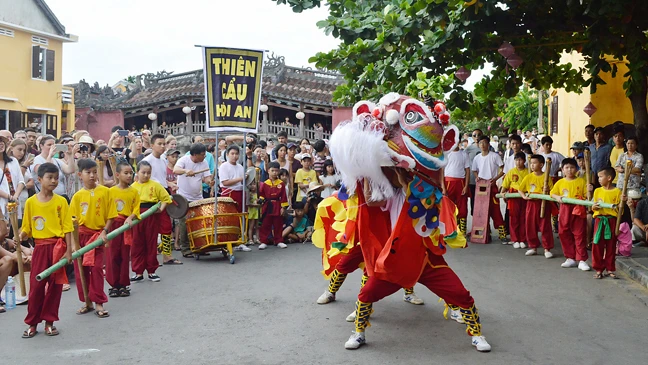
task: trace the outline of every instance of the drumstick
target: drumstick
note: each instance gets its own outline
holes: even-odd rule
[[[591,183],[591,171],[590,150],[585,148],[584,153],[585,171],[586,179],[586,183],[588,187]],[[589,192],[589,187],[587,190],[587,199],[591,201],[591,192]]]
[[[544,183],[543,192],[544,194],[548,194],[548,188],[550,175],[550,171],[552,162],[551,158],[547,158],[546,167],[545,165],[546,171],[545,169]],[[546,201],[544,199],[541,204],[540,218],[544,218]]]
[[[202,170],[196,171],[195,170],[194,174],[198,174],[203,173],[211,170],[209,169],[211,168],[207,168]]]
[[[622,195],[623,196],[627,195],[627,187],[631,171],[634,163],[630,160],[626,160],[625,172],[623,184]],[[615,231],[617,235],[619,235],[619,231],[621,220],[624,210],[626,203],[622,201],[619,204]]]
[[[16,249],[16,254],[18,270],[18,275],[20,283],[20,288],[22,298],[23,297],[27,296],[25,279],[24,278],[24,266],[22,254],[22,246],[20,242],[19,233],[18,216],[17,212],[18,204],[14,202],[7,203],[7,209],[9,213],[10,217],[10,222],[12,227],[14,231],[14,242]]]
[[[81,284],[86,306],[88,308],[92,308],[92,302],[89,297],[88,290],[88,286],[86,280],[85,274],[83,268],[83,254],[76,259],[79,270],[79,277]],[[76,217],[72,217],[73,227],[72,237],[74,249],[76,251],[80,250],[79,230],[79,226],[78,221]]]
[[[101,160],[99,159],[95,162],[97,162],[98,172],[98,176],[99,184],[104,185],[104,171],[103,166],[104,168],[104,162]]]

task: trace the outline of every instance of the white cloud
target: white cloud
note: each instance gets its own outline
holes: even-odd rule
[[[315,9],[296,14],[286,5],[280,6],[269,0],[100,0],[45,0],[68,32],[79,36],[79,43],[65,44],[63,67],[63,83],[74,83],[84,78],[91,83],[98,81],[101,85],[112,84],[127,76],[164,70],[178,73],[202,68],[200,49],[193,45],[222,46],[269,50],[286,57],[286,64],[294,66],[308,66],[308,59],[319,51],[327,51],[336,47],[339,42],[331,36],[327,37],[315,24],[329,15],[325,9]]]

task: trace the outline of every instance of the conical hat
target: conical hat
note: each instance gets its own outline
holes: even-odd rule
[[[28,303],[28,298],[30,287],[30,272],[24,272],[25,283],[26,289],[25,296],[21,296],[20,281],[18,274],[13,278],[16,286],[16,304],[19,305]],[[6,303],[6,294],[4,286],[0,293],[0,299]]]

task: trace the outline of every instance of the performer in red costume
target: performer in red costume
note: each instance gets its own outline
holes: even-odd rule
[[[467,325],[467,332],[472,338],[472,345],[482,352],[490,351],[491,347],[482,335],[479,316],[472,297],[442,257],[448,247],[465,247],[465,237],[458,231],[454,217],[456,207],[441,195],[439,170],[445,165],[445,154],[455,148],[458,141],[458,130],[449,123],[449,114],[442,103],[435,103],[432,109],[420,101],[392,93],[383,97],[377,106],[367,102],[359,102],[354,108],[354,119],[337,127],[330,140],[330,149],[345,186],[354,188],[358,199],[356,241],[361,245],[367,274],[370,278],[360,292],[356,306],[355,330],[344,346],[348,349],[356,349],[365,343],[365,331],[368,326],[373,303],[395,292],[402,287],[411,287],[417,282],[423,284],[445,301],[452,319]],[[388,220],[391,224],[375,225],[376,218]]]

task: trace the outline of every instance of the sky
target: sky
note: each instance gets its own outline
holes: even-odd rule
[[[164,70],[179,73],[202,68],[201,51],[193,45],[219,46],[269,50],[285,57],[287,65],[300,67],[313,66],[308,64],[308,59],[320,51],[328,51],[337,47],[338,41],[317,28],[316,22],[329,16],[325,9],[313,9],[300,14],[292,12],[291,7],[267,0],[45,0],[48,5],[66,28],[66,32],[80,37],[78,43],[64,44],[63,75],[64,84],[75,83],[84,78],[91,85],[97,80],[101,86],[114,84],[127,76]]]

